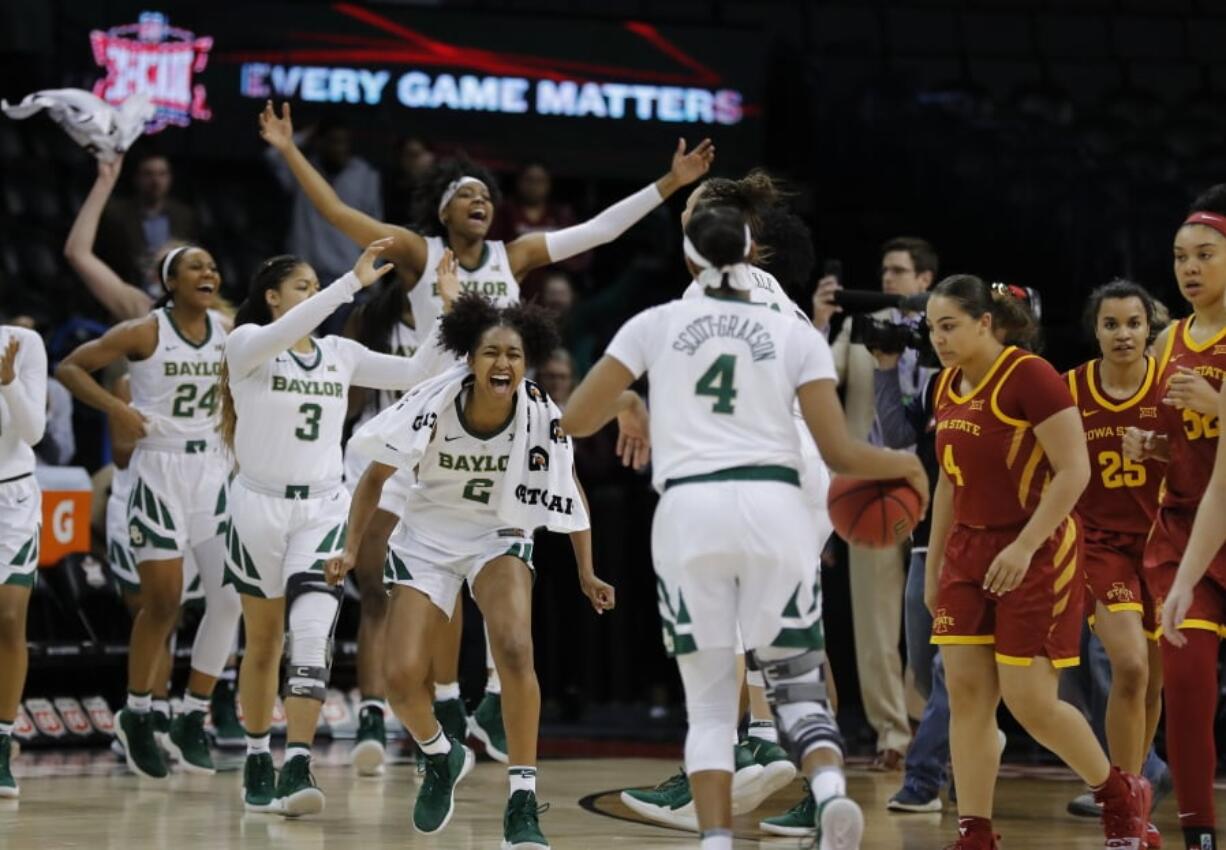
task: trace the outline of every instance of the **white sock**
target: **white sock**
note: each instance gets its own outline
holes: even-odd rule
[[[513,795],[516,791],[528,791],[535,794],[536,790],[537,768],[533,766],[512,766],[508,768],[509,794]]]
[[[127,699],[126,708],[130,711],[136,714],[148,713],[151,709],[152,702],[152,698],[150,694],[139,695],[131,692],[129,692]]]
[[[487,682],[485,687],[485,691],[490,694],[501,695],[501,684],[499,675],[496,668],[491,667],[487,669]]]
[[[309,760],[311,756],[311,751],[309,747],[298,744],[287,746],[283,763],[287,763],[293,758],[301,756],[305,757]]]
[[[358,705],[359,712],[369,708],[378,710],[382,714],[386,714],[387,710],[385,701],[381,699],[367,698],[363,698]]]
[[[446,735],[440,726],[437,732],[433,737],[426,741],[417,741],[418,745],[425,754],[430,755],[436,755],[449,753],[452,747],[450,739]]]
[[[435,683],[434,687],[435,697],[435,701],[438,702],[461,699],[460,687],[457,681],[450,683]]]
[[[253,736],[249,734],[246,736],[247,750],[247,755],[265,754],[270,752],[270,733],[264,733],[263,735]]]
[[[220,679],[230,682],[237,682],[237,668],[233,667],[228,667],[221,673]]]
[[[151,710],[155,713],[161,714],[169,717],[171,714],[170,700],[161,698],[151,699]]]
[[[14,722],[0,722],[0,737],[11,737],[14,727]]]
[[[752,720],[749,725],[748,732],[749,737],[767,741],[774,744],[778,744],[778,731],[773,721],[769,720]]]
[[[195,713],[207,713],[210,709],[210,698],[199,696],[189,691],[183,696],[183,709],[186,714]]]
[[[717,828],[704,831],[701,834],[701,842],[700,846],[701,850],[733,850],[733,832],[729,829],[721,829]]]
[[[846,781],[841,767],[825,766],[817,769],[810,777],[811,792],[816,802],[820,805],[831,798],[846,795]]]

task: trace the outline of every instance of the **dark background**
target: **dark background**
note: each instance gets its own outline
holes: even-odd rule
[[[406,110],[396,105],[339,112],[353,124],[360,153],[379,166],[388,164],[395,138],[420,133],[445,152],[462,148],[508,174],[528,159],[543,159],[555,174],[555,193],[588,215],[664,172],[677,134],[716,139],[716,173],[735,177],[755,163],[791,180],[794,205],[812,226],[818,257],[843,260],[848,286],[877,287],[878,245],[896,234],[922,235],[938,246],[943,274],[964,271],[1032,287],[1041,293],[1049,357],[1063,369],[1090,355],[1076,322],[1089,289],[1119,275],[1137,279],[1182,314],[1170,267],[1170,240],[1193,194],[1222,178],[1226,75],[1226,4],[1177,0],[822,2],[559,2],[509,1],[365,4],[437,39],[499,51],[529,53],[651,70],[678,67],[626,35],[625,21],[646,21],[745,95],[751,113],[734,128]],[[34,89],[94,82],[86,30],[131,22],[143,7],[166,11],[171,23],[216,38],[205,79],[214,123],[166,130],[152,141],[175,159],[177,194],[197,205],[232,295],[239,298],[254,262],[279,250],[288,209],[257,156],[256,103],[237,96],[237,67],[224,59],[228,50],[292,47],[304,32],[358,30],[328,4],[10,2],[0,9],[0,94],[12,101]],[[645,735],[650,706],[671,735],[679,700],[678,682],[660,647],[648,538],[653,499],[645,480],[610,468],[599,468],[593,493],[599,571],[619,586],[619,610],[597,621],[576,589],[565,541],[542,542],[538,556],[537,650],[548,720]],[[101,315],[59,259],[59,247],[93,175],[91,163],[56,130],[41,120],[0,123],[0,303],[6,312],[33,311],[53,329],[75,315]],[[679,294],[687,279],[679,258],[676,199],[617,243],[598,252],[582,293],[589,298],[615,284],[629,293],[600,318],[604,340],[632,311]],[[846,601],[846,561],[824,572],[829,639],[847,725],[857,727],[858,698]],[[465,653],[465,691],[475,696],[481,685],[477,631]],[[298,124],[324,114],[301,107]]]

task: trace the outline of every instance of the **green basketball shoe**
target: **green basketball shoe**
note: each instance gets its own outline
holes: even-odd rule
[[[804,782],[804,796],[790,809],[781,815],[764,819],[759,824],[760,829],[768,834],[794,837],[805,837],[815,834],[817,818],[817,808],[807,782]]]
[[[739,811],[747,812],[756,809],[777,792],[787,787],[796,778],[797,770],[784,750],[776,744],[765,739],[750,736],[742,744],[755,763],[762,768],[762,772],[746,791],[741,802],[744,808]]]
[[[416,830],[426,835],[441,831],[449,822],[454,811],[454,789],[471,771],[475,762],[474,752],[455,739],[450,739],[451,749],[447,754],[424,755],[425,768],[421,787],[414,805],[413,823]]]
[[[162,752],[155,739],[155,718],[152,712],[136,713],[125,707],[119,710],[116,715],[115,732],[117,738],[123,747],[126,761],[131,770],[141,776],[156,779],[163,779],[169,774]]]
[[[221,678],[217,682],[210,699],[210,712],[212,721],[214,742],[217,747],[223,749],[245,747],[246,735],[237,715],[235,682]]]
[[[484,746],[487,754],[497,762],[508,764],[507,745],[501,706],[501,695],[486,691],[474,714],[468,720],[468,733],[479,740]]]
[[[368,706],[359,711],[359,726],[351,758],[359,776],[378,776],[383,774],[386,754],[386,734],[384,712],[376,707]]]
[[[271,754],[267,753],[247,754],[244,768],[242,790],[245,810],[252,812],[266,812],[275,813],[281,809],[276,796],[276,774]]]
[[[165,744],[165,748],[171,757],[179,762],[181,768],[186,772],[207,775],[212,775],[216,773],[209,746],[209,741],[204,729],[205,715],[202,711],[177,715],[171,722]]]
[[[19,788],[11,772],[10,760],[11,762],[12,738],[8,735],[0,735],[0,799],[13,799],[19,797]]]
[[[536,795],[532,791],[520,790],[513,793],[508,800],[504,816],[504,839],[501,845],[501,850],[547,850],[551,846],[539,827],[539,817],[549,806],[538,806]]]
[[[678,773],[651,789],[628,789],[621,792],[620,799],[629,808],[637,814],[652,821],[689,830],[697,831],[698,826],[688,778],[682,768]]]
[[[316,814],[324,810],[325,795],[317,785],[310,770],[310,757],[298,754],[284,763],[279,776],[276,789],[276,796],[280,806],[280,812],[288,817]]]

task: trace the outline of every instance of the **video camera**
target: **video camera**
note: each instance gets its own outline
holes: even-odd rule
[[[863,345],[868,349],[890,354],[900,354],[908,348],[917,351],[920,365],[934,368],[940,365],[923,323],[916,326],[906,323],[874,318],[870,314],[884,309],[895,308],[901,311],[923,313],[930,294],[926,292],[908,296],[868,291],[843,289],[833,294],[833,301],[851,315],[850,343]],[[1005,285],[1012,296],[1024,302],[1038,320],[1041,315],[1041,303],[1039,293],[1028,287]]]

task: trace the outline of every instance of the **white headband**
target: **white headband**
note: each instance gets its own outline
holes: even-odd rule
[[[752,245],[750,227],[746,223],[744,232],[745,246],[742,261],[718,268],[698,252],[687,235],[683,240],[683,249],[686,257],[701,270],[696,281],[704,288],[718,288],[722,286],[725,274],[727,275],[729,286],[736,290],[749,291],[754,287],[753,277],[749,274],[749,265],[743,261],[750,256]]]
[[[466,175],[450,182],[443,194],[438,207],[438,213],[440,218],[444,209],[453,198],[460,188],[471,183],[476,184],[484,188],[488,191],[488,187],[481,179]]]
[[[166,287],[170,268],[175,258],[185,251],[190,250],[191,246],[181,246],[168,252],[163,260],[160,270],[160,280],[163,286]]]

